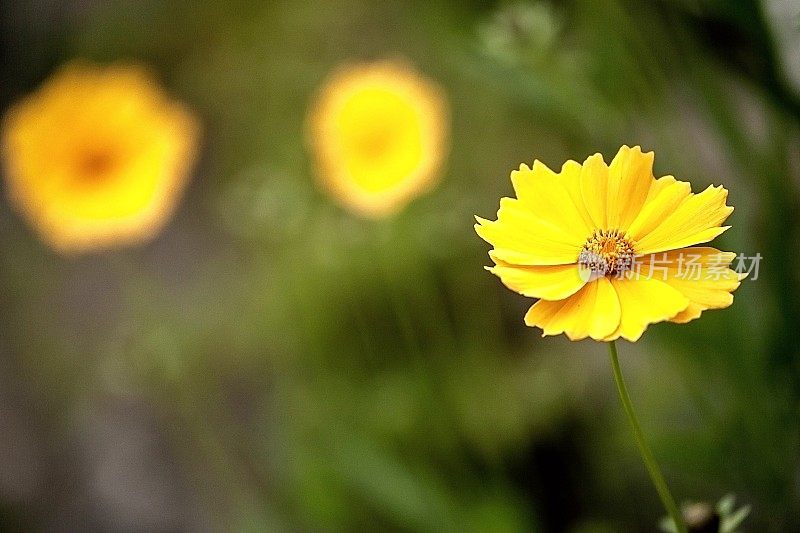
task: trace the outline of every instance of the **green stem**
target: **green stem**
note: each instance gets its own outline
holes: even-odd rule
[[[651,479],[665,508],[673,521],[678,533],[686,533],[687,529],[677,505],[669,490],[663,475],[650,448],[646,442],[635,414],[619,364],[616,346],[614,341],[609,341],[608,345],[610,358],[619,395],[621,401],[633,431],[636,443]]]

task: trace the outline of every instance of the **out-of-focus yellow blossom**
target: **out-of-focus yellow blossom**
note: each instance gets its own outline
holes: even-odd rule
[[[155,236],[172,213],[185,187],[191,165],[194,161],[199,133],[199,122],[183,105],[169,99],[149,73],[138,65],[116,65],[103,67],[76,61],[65,66],[39,89],[11,108],[4,119],[1,138],[5,178],[11,202],[35,228],[46,242],[61,252],[78,252],[142,242]]]
[[[583,162],[567,161],[558,174],[536,160],[531,168],[524,165],[510,175],[517,198],[502,198],[496,222],[478,218],[477,233],[495,248],[489,253],[496,266],[489,268],[506,286],[528,297],[539,298],[524,317],[527,325],[542,328],[544,336],[565,333],[572,341],[587,337],[608,342],[620,338],[637,341],[649,324],[667,320],[683,324],[698,317],[704,310],[728,307],[743,276],[728,268],[736,254],[694,245],[711,241],[729,227],[721,225],[734,209],[726,205],[727,191],[719,185],[694,194],[689,183],[667,176],[655,179],[652,173],[654,153],[642,153],[639,147],[622,147],[609,166],[598,153]]]
[[[430,189],[437,181],[447,149],[449,122],[447,102],[440,88],[403,63],[388,61],[347,66],[332,74],[312,103],[308,120],[308,140],[316,159],[319,181],[322,187],[346,207],[363,216],[384,217],[399,211],[411,200]]]

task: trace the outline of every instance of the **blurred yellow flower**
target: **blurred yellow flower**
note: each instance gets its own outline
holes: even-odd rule
[[[496,221],[477,218],[476,232],[495,248],[489,254],[496,266],[488,268],[509,288],[529,297],[539,298],[524,317],[527,325],[542,328],[544,336],[565,333],[572,341],[588,337],[606,342],[621,337],[635,342],[650,323],[668,320],[681,323],[698,318],[703,310],[728,307],[733,301],[732,291],[738,287],[743,276],[727,268],[736,255],[694,245],[712,240],[728,228],[720,226],[734,209],[726,205],[727,189],[711,186],[699,194],[692,193],[690,184],[668,176],[657,179],[652,175],[653,153],[623,146],[609,166],[598,153],[582,164],[568,160],[557,174],[537,160],[530,169],[524,164],[510,175],[517,198],[502,198]]]
[[[316,158],[318,179],[322,187],[346,207],[363,216],[372,217],[388,216],[402,209],[409,201],[428,190],[436,183],[447,150],[448,124],[447,102],[438,86],[420,75],[403,63],[387,61],[343,67],[334,73],[323,86],[311,107],[308,120],[309,144]]]
[[[115,65],[104,68],[76,61],[64,67],[40,88],[10,109],[4,119],[0,136],[6,181],[11,201],[51,246],[63,252],[78,252],[145,241],[157,233],[172,213],[183,190],[195,156],[199,132],[198,121],[184,106],[169,99],[146,70],[136,65]]]

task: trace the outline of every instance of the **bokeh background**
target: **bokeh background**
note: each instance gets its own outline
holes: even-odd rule
[[[499,197],[511,194],[509,170],[537,158],[553,166],[601,151],[609,161],[621,144],[639,144],[656,152],[656,174],[727,187],[736,210],[717,247],[763,256],[758,279],[742,283],[733,306],[686,325],[652,326],[640,342],[618,346],[641,421],[678,499],[714,502],[730,491],[753,509],[745,531],[800,532],[800,353],[797,335],[800,320],[799,231],[800,122],[800,4],[792,0],[615,0],[502,2],[244,1],[103,1],[5,0],[0,7],[2,111],[71,58],[149,63],[170,93],[193,108],[204,124],[202,156],[176,216],[150,245],[64,258],[42,244],[3,197],[0,215],[0,531],[530,531],[561,532],[654,531],[662,511],[631,440],[602,344],[541,337],[521,321],[529,302],[483,271],[488,247],[472,231],[473,213],[493,218]],[[451,148],[440,186],[388,220],[364,221],[339,208],[316,187],[302,129],[311,97],[330,71],[345,61],[403,57],[444,88],[451,106]]]

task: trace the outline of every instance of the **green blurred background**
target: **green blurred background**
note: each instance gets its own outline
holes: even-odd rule
[[[709,312],[690,325],[657,324],[637,344],[621,343],[619,352],[643,426],[678,500],[716,501],[729,491],[754,508],[743,529],[758,532],[800,532],[800,351],[797,346],[800,311],[799,241],[800,117],[800,3],[790,0],[744,0],[465,2],[330,2],[5,0],[0,8],[2,112],[70,58],[150,63],[172,95],[188,103],[204,122],[203,156],[176,217],[151,245],[66,259],[43,247],[3,197],[0,215],[0,531],[520,531],[571,532],[654,531],[663,512],[633,445],[602,344],[541,337],[521,321],[530,301],[509,291],[484,270],[488,246],[472,232],[473,213],[492,218],[501,196],[511,194],[509,170],[537,158],[552,166],[601,151],[608,161],[624,143],[656,152],[656,172],[692,181],[696,190],[714,182],[729,188],[733,228],[714,243],[720,248],[764,256],[758,280],[743,282],[730,309]],[[308,102],[327,74],[343,61],[404,57],[445,88],[452,107],[452,147],[441,185],[389,221],[363,221],[338,208],[316,188],[302,130]]]

